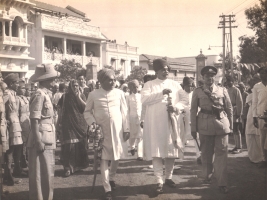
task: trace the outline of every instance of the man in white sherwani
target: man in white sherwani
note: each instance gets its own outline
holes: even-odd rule
[[[84,112],[84,116],[89,126],[95,123],[100,125],[104,136],[103,145],[102,155],[100,167],[102,182],[104,187],[105,193],[105,199],[110,200],[112,199],[111,191],[116,189],[114,178],[119,163],[119,159],[127,156],[127,141],[130,137],[129,128],[129,122],[127,106],[123,91],[115,88],[115,74],[113,70],[107,69],[103,69],[98,72],[97,78],[100,82],[101,88],[90,93],[89,94],[86,104],[86,107]],[[109,170],[108,165],[109,160],[111,160],[110,172]]]
[[[156,71],[157,79],[147,82],[144,86],[141,92],[141,100],[144,106],[146,106],[146,110],[144,122],[144,131],[143,135],[144,147],[144,158],[147,160],[152,160],[153,167],[155,175],[157,179],[157,184],[156,193],[163,193],[163,168],[162,159],[166,160],[165,161],[165,185],[175,188],[175,184],[172,179],[175,158],[178,158],[180,151],[175,147],[174,143],[177,143],[177,141],[173,141],[171,136],[172,132],[172,128],[171,124],[169,120],[169,112],[174,112],[177,116],[180,110],[174,106],[167,106],[167,100],[166,95],[172,97],[172,105],[176,105],[178,102],[178,91],[182,89],[179,83],[173,80],[167,79],[170,69],[168,65],[166,60],[162,59],[155,59],[153,62],[153,69]]]

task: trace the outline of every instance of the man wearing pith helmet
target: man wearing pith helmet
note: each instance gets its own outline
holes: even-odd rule
[[[202,168],[204,179],[204,183],[211,183],[211,178],[214,172],[219,188],[222,193],[228,193],[227,182],[227,162],[228,134],[232,132],[233,124],[233,111],[230,99],[226,88],[222,87],[216,85],[214,80],[218,70],[212,66],[206,66],[200,71],[203,78],[204,85],[195,89],[193,92],[191,106],[191,134],[195,139],[198,131],[201,145],[201,152]],[[213,160],[213,155],[214,157],[214,163]],[[200,107],[200,111],[198,111]]]
[[[55,138],[55,128],[53,122],[53,106],[51,101],[52,93],[49,89],[53,87],[55,78],[60,74],[53,68],[55,67],[51,64],[42,64],[36,66],[35,73],[30,79],[30,81],[35,82],[39,82],[39,87],[35,93],[32,96],[30,100],[30,110],[31,132],[28,139],[27,145],[29,158],[28,162],[29,168],[29,200],[53,200],[53,191],[54,187],[53,183],[54,177],[54,164],[56,143]]]
[[[178,117],[179,109],[175,106],[178,102],[178,91],[182,89],[178,82],[168,79],[170,68],[166,60],[162,59],[155,59],[153,62],[153,68],[156,74],[157,79],[146,82],[141,92],[141,101],[146,110],[143,129],[144,131],[143,136],[144,146],[144,159],[148,160],[152,160],[153,168],[156,179],[157,186],[156,191],[158,193],[163,193],[163,188],[164,178],[165,178],[165,185],[172,188],[176,187],[175,183],[172,179],[175,159],[182,155],[182,151],[177,143],[181,140],[180,136],[173,137],[175,133],[172,125],[176,125],[178,122],[170,124],[170,116]],[[163,175],[163,167],[162,160],[165,159],[165,177]],[[171,98],[172,105],[168,104],[168,96],[172,97]]]

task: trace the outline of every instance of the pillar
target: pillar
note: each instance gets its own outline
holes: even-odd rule
[[[198,87],[198,82],[199,80],[203,80],[202,77],[201,73],[200,73],[203,67],[205,67],[206,63],[205,63],[207,58],[208,57],[206,57],[202,54],[202,50],[200,50],[200,54],[195,58],[196,60],[196,83]]]
[[[3,42],[5,39],[5,21],[1,21],[2,23],[2,32]]]
[[[25,24],[24,27],[24,31],[25,43],[28,43],[28,39],[27,28],[27,24]]]
[[[86,56],[86,45],[85,41],[82,41],[82,56]]]
[[[10,39],[12,42],[12,21],[9,21],[9,33]]]

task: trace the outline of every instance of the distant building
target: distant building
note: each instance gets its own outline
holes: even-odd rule
[[[196,74],[196,61],[194,62],[187,62],[181,59],[166,57],[160,56],[156,56],[145,54],[141,54],[139,58],[139,65],[148,70],[148,74],[155,74],[152,64],[153,60],[158,58],[162,58],[167,60],[171,68],[170,75],[169,73],[169,78],[178,81],[180,84],[185,76],[195,78]]]
[[[112,66],[115,70],[121,69],[124,78],[127,78],[134,66],[138,66],[139,62],[138,47],[135,47],[129,46],[126,41],[125,44],[121,45],[122,44],[117,44],[116,41],[111,41],[109,40],[101,44],[103,45],[102,49],[103,50],[102,57],[102,61],[103,65],[107,65]]]
[[[107,39],[101,32],[100,28],[90,25],[90,19],[88,19],[84,13],[70,6],[63,8],[37,1],[33,0],[29,0],[36,5],[30,9],[29,19],[34,25],[28,29],[28,35],[30,47],[30,56],[36,58],[29,63],[29,69],[34,70],[36,65],[42,63],[49,63],[58,64],[63,59],[74,60],[79,63],[85,68],[88,64],[95,65],[99,69],[102,65],[102,51],[101,42]]]
[[[34,60],[34,58],[29,55],[29,51],[30,45],[28,41],[28,29],[32,27],[32,22],[28,21],[28,16],[29,10],[33,8],[35,4],[28,1],[30,0],[12,0],[4,1],[4,0],[0,2],[0,48],[0,67],[3,77],[12,72],[19,73],[20,78],[24,78],[29,68],[29,61]]]

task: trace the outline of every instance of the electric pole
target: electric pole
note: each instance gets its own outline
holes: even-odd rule
[[[217,28],[222,28],[223,30],[223,61],[222,65],[223,69],[223,76],[225,77],[225,45],[226,33],[225,29],[228,28],[229,28],[230,41],[227,40],[227,46],[229,42],[230,44],[230,54],[229,52],[230,59],[231,75],[233,78],[233,59],[232,42],[232,28],[237,28],[237,26],[232,26],[232,23],[236,21],[232,18],[236,16],[234,15],[220,15],[221,19],[222,18],[220,22],[220,26]],[[226,26],[226,23],[228,23],[228,26]]]

